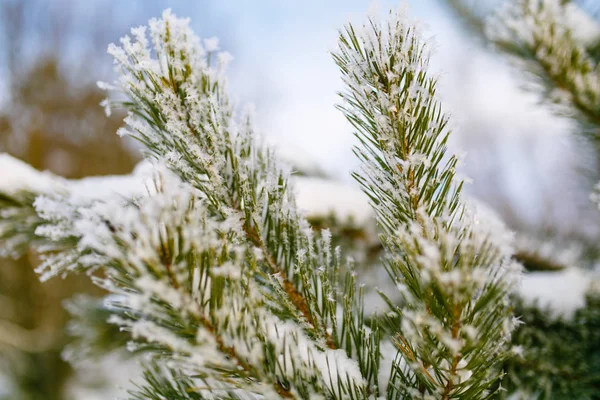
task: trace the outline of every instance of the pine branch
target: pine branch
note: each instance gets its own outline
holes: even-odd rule
[[[17,194],[0,193],[0,256],[7,257],[18,258],[27,252],[33,242],[40,239],[35,234],[35,229],[44,223],[44,220],[38,216],[33,206],[34,201],[37,193],[23,191]]]
[[[323,262],[331,265],[331,260],[322,260],[312,247],[313,238],[306,221],[297,214],[293,198],[289,192],[286,174],[280,170],[272,153],[253,143],[251,122],[246,117],[241,125],[232,118],[233,111],[227,99],[223,73],[229,57],[226,53],[215,54],[216,43],[204,42],[209,46],[207,55],[187,27],[166,16],[164,20],[150,22],[156,53],[165,55],[166,65],[149,59],[146,39],[141,31],[134,32],[138,41],[132,45],[127,38],[123,42],[123,49],[110,48],[124,76],[121,90],[131,100],[125,103],[131,113],[127,120],[133,137],[148,145],[148,151],[152,157],[166,159],[168,164],[207,196],[215,214],[225,217],[235,214],[244,220],[243,228],[249,241],[262,252],[269,265],[268,278],[292,303],[289,312],[306,321],[306,327],[331,347],[340,346],[340,342],[329,336],[326,326],[335,324],[335,304],[319,303],[317,299],[335,297],[336,293],[317,293],[312,283],[320,279],[314,275]],[[216,68],[210,64],[212,57],[217,59]]]
[[[528,306],[521,301],[516,302],[517,308],[525,323],[516,330],[512,342],[520,348],[521,355],[505,362],[504,369],[509,373],[505,385],[507,389],[505,399],[510,394],[518,393],[524,396],[536,396],[540,398],[594,398],[600,388],[600,292],[593,288],[587,293],[585,307],[577,310],[572,318],[554,317],[550,311],[537,305]]]
[[[202,394],[202,390],[206,390],[210,387],[209,383],[199,386],[191,379],[180,371],[175,370],[171,368],[153,364],[144,371],[145,384],[138,386],[137,390],[130,391],[131,400],[159,400],[170,399],[193,400],[200,400],[218,398],[209,394]],[[235,393],[218,392],[214,393],[219,399],[230,400],[237,400],[248,399],[247,395],[243,393]]]
[[[438,398],[482,399],[492,395],[488,390],[495,381],[501,378],[500,361],[509,356],[508,341],[515,323],[507,298],[519,267],[510,261],[511,251],[505,229],[499,224],[495,226],[488,220],[473,215],[460,196],[461,182],[455,178],[456,156],[445,154],[449,133],[446,128],[448,121],[435,97],[436,82],[427,72],[428,59],[427,50],[413,26],[407,24],[401,13],[391,13],[387,24],[383,26],[372,19],[358,31],[350,24],[340,35],[339,48],[334,55],[347,88],[341,95],[344,104],[340,107],[357,131],[356,135],[362,144],[354,150],[363,163],[362,171],[354,175],[373,204],[383,233],[381,239],[387,251],[386,264],[390,277],[397,285],[404,299],[404,307],[392,306],[393,312],[386,320],[396,333],[396,344],[400,354],[394,365],[388,388],[388,397],[422,398],[429,395]]]
[[[334,56],[347,83],[342,109],[356,129],[361,145],[354,150],[363,163],[363,172],[354,174],[374,206],[382,232],[387,272],[404,299],[402,308],[381,293],[392,309],[383,319],[399,352],[391,368],[386,391],[379,381],[381,351],[379,321],[366,325],[363,294],[350,271],[338,285],[342,267],[341,250],[331,250],[331,235],[327,230],[316,235],[297,208],[287,174],[270,150],[256,142],[250,117],[238,117],[228,99],[224,74],[229,55],[218,52],[215,39],[201,41],[189,30],[188,21],[175,18],[167,9],[160,20],[150,20],[151,48],[144,27],[131,30],[135,38],[123,37],[121,46],[109,46],[121,76],[114,86],[101,84],[126,100],[109,102],[129,109],[127,133],[146,146],[147,157],[156,161],[156,174],[144,193],[80,197],[72,185],[31,195],[16,208],[38,212],[24,231],[41,239],[35,249],[47,256],[39,271],[47,278],[82,270],[92,273],[94,282],[109,292],[110,321],[130,335],[130,348],[150,358],[144,383],[133,398],[297,398],[358,399],[384,397],[482,399],[494,395],[490,390],[502,374],[497,368],[509,355],[509,336],[516,323],[508,300],[517,266],[511,263],[510,239],[501,225],[474,211],[461,197],[462,183],[454,176],[458,158],[447,153],[447,119],[435,97],[436,81],[427,74],[428,53],[417,33],[399,14],[391,14],[387,27],[371,21],[359,35],[351,25],[340,35],[340,48]],[[12,229],[8,239],[20,233]]]
[[[167,164],[179,177],[162,171],[147,195],[128,197],[77,198],[72,190],[62,194],[50,193],[35,200],[36,211],[46,223],[34,230],[51,244],[38,250],[46,253],[46,262],[39,268],[45,278],[80,270],[102,272],[93,281],[115,295],[109,309],[116,312],[110,321],[131,333],[133,348],[152,355],[152,359],[204,382],[199,393],[235,395],[236,391],[276,398],[311,398],[317,394],[327,398],[364,398],[378,393],[379,333],[375,326],[365,326],[361,289],[357,291],[354,277],[349,272],[342,288],[337,284],[342,263],[338,251],[331,251],[329,232],[315,236],[306,219],[297,210],[287,177],[272,152],[256,143],[249,118],[238,119],[226,97],[224,67],[230,56],[216,52],[216,40],[204,40],[204,47],[188,26],[188,20],[177,19],[167,10],[162,19],[149,21],[153,46],[150,50],[144,27],[131,30],[136,39],[122,38],[122,47],[109,46],[122,75],[116,86],[103,85],[120,92],[127,100],[118,103],[130,109],[127,133],[147,146],[147,157]],[[69,246],[56,246],[68,240]]]
[[[543,98],[559,107],[555,109],[561,114],[573,117],[584,126],[584,130],[598,147],[600,135],[600,68],[597,62],[591,57],[582,40],[578,39],[565,18],[572,10],[568,7],[578,7],[572,4],[563,4],[556,0],[519,0],[505,6],[490,23],[487,30],[488,36],[498,48],[519,60],[525,70],[535,77],[541,85]]]
[[[218,221],[210,217],[202,199],[195,197],[196,191],[172,177],[157,180],[155,194],[124,206],[119,198],[112,202],[98,202],[80,211],[81,215],[73,225],[80,236],[78,249],[94,256],[89,262],[79,259],[79,263],[104,264],[105,278],[96,278],[97,284],[115,294],[108,309],[117,311],[110,321],[130,332],[137,344],[132,348],[139,352],[147,352],[192,376],[204,379],[207,393],[233,393],[238,390],[248,393],[267,394],[284,398],[309,398],[310,393],[326,393],[332,398],[361,395],[365,389],[355,385],[363,379],[342,350],[324,351],[295,324],[278,319],[278,304],[270,304],[270,294],[256,284],[256,276],[261,274],[262,256],[244,244],[242,228],[238,219],[234,218]],[[110,221],[110,229],[107,224],[101,229],[104,221]]]
[[[108,323],[108,319],[116,313],[104,304],[110,301],[110,296],[100,299],[81,294],[77,294],[64,303],[65,308],[71,314],[71,318],[66,327],[68,334],[72,340],[65,348],[62,353],[63,359],[67,360],[72,363],[84,360],[94,360],[114,350],[122,350],[131,338],[129,334],[120,330],[118,326]]]
[[[176,256],[182,249],[171,246],[178,244],[183,247],[184,238],[161,239],[150,249],[145,240],[156,237],[157,233],[136,231],[138,221],[150,228],[174,224],[172,231],[187,230],[200,243],[214,243],[190,227],[188,221],[172,220],[168,214],[155,214],[162,206],[179,206],[188,211],[201,207],[186,207],[180,197],[190,193],[177,186],[178,178],[160,175],[150,193],[183,193],[169,204],[162,199],[139,197],[131,201],[116,193],[111,196],[77,199],[72,183],[64,187],[60,195],[45,195],[35,200],[40,214],[35,220],[35,226],[27,228],[31,233],[35,229],[40,236],[35,243],[43,243],[36,250],[46,252],[46,262],[39,268],[45,277],[80,270],[93,270],[100,265],[105,265],[103,274],[109,274],[109,279],[96,279],[96,283],[116,295],[104,310],[112,315],[111,320],[122,328],[130,330],[138,344],[131,348],[143,353],[149,351],[159,354],[165,359],[191,356],[189,352],[182,355],[168,334],[174,325],[182,325],[181,321],[154,325],[156,316],[149,312],[141,299],[135,300],[133,293],[145,291],[136,286],[146,273],[153,279],[159,278],[165,281],[165,291],[170,287],[185,294],[191,290],[181,282],[175,261],[181,258]],[[312,341],[300,331],[285,329],[274,335],[283,342],[269,350],[271,363],[278,359],[278,352],[296,354],[275,363],[280,373],[290,369],[295,379],[299,398],[306,398],[317,389],[311,386],[317,381],[320,389],[340,380],[335,375],[335,370],[344,376],[344,358],[337,352],[322,356],[319,343],[312,349],[305,347]],[[228,358],[237,359],[237,365],[257,381],[265,380],[264,371],[258,370],[254,365],[269,362],[258,360],[251,364],[247,361],[248,355],[240,356],[234,347],[226,344],[221,331],[209,318],[201,317],[187,323],[190,330],[199,325],[214,336],[216,348]],[[362,312],[354,313],[354,278],[347,281],[341,336],[350,347],[353,340],[364,337],[364,333],[352,328],[352,324],[364,322],[355,320]],[[352,379],[347,375],[347,381],[334,388],[330,386],[331,398],[342,398],[347,395],[355,396],[363,390],[352,386]],[[272,294],[264,293],[266,304],[248,304],[249,297],[246,291],[239,303],[245,303],[252,309],[260,310],[266,305],[277,313],[282,313],[277,308],[282,306]],[[282,326],[283,321],[277,322],[260,314],[254,321],[264,321],[263,333],[257,341],[273,346],[265,337],[274,326]],[[290,383],[274,384],[275,393],[284,398],[295,397],[286,386]],[[149,271],[139,271],[140,261],[130,249],[136,249],[146,256],[154,255],[152,259],[142,261]],[[316,364],[320,357],[329,367],[319,364],[318,377],[307,376],[299,370],[302,366],[316,374]],[[359,355],[363,356],[372,347],[378,355],[378,349],[374,343],[361,343]],[[229,327],[241,335],[249,335],[242,340],[250,344],[257,340],[245,327],[241,332]],[[82,337],[83,345],[98,344],[96,336],[99,332],[92,332],[92,338]],[[251,278],[265,281],[262,269],[252,271]],[[265,388],[246,388],[242,392],[267,393]],[[253,250],[254,265],[262,264],[255,258],[265,259],[261,253]],[[134,216],[145,203],[148,215]],[[139,323],[146,331],[134,334],[135,323]],[[204,278],[188,277],[188,283],[196,279],[200,282],[206,282]],[[214,301],[214,293],[209,293],[205,303]],[[129,307],[127,301],[133,301],[140,309]],[[163,301],[165,305],[173,304],[173,297]],[[18,224],[23,221],[8,219],[7,223]],[[226,225],[236,222],[235,218],[225,220]],[[174,186],[162,189],[169,181]],[[236,230],[241,234],[244,229],[239,225]],[[323,241],[317,241],[316,245],[323,247]],[[298,361],[308,357],[307,364]],[[228,321],[236,321],[239,317],[231,317]],[[225,232],[214,227],[211,231]],[[192,375],[199,373],[196,366]],[[228,374],[240,373],[229,370]],[[26,208],[34,209],[30,203]],[[194,221],[202,219],[189,217]],[[223,306],[228,310],[236,308]],[[213,378],[213,385],[219,382]],[[167,336],[160,339],[161,333]],[[198,350],[199,354],[207,352]]]

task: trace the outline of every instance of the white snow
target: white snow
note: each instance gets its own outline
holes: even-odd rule
[[[287,321],[283,322],[276,317],[267,323],[268,328],[267,332],[268,338],[275,346],[279,354],[279,361],[283,366],[284,373],[293,379],[293,374],[302,368],[306,368],[306,377],[311,377],[314,373],[321,374],[324,383],[333,392],[337,392],[339,385],[349,387],[364,387],[366,383],[355,360],[350,359],[342,349],[321,351],[316,348],[313,340],[309,339],[297,324]],[[339,382],[341,376],[343,381]]]
[[[6,153],[0,153],[0,191],[9,194],[14,194],[22,190],[31,190],[36,192],[51,193],[65,186],[62,179],[48,172],[40,172],[26,163]]]
[[[397,359],[398,351],[396,347],[391,341],[387,340],[383,340],[380,345],[381,347],[381,355],[382,353],[381,366],[379,372],[378,378],[379,382],[384,386],[381,389],[385,392],[387,390],[387,385],[389,381],[391,371],[393,362]],[[399,358],[399,364],[405,366],[405,362],[404,358]]]
[[[274,148],[278,157],[286,163],[290,165],[295,172],[299,172],[309,176],[322,177],[326,174],[312,155],[300,147],[293,144],[287,140],[281,140],[276,137],[270,136],[265,138],[268,145]]]
[[[71,192],[71,199],[75,201],[83,199],[94,199],[105,198],[112,195],[119,195],[129,199],[146,193],[146,184],[149,178],[151,178],[153,171],[153,167],[148,161],[142,161],[137,165],[132,173],[128,175],[98,176],[84,178],[77,180],[72,180],[68,181]]]
[[[297,177],[293,180],[297,203],[299,208],[306,211],[308,217],[327,216],[333,214],[339,222],[345,222],[351,220],[356,224],[360,226],[364,225],[375,218],[367,197],[363,192],[358,189],[343,183],[319,178],[305,177]]]
[[[208,52],[214,52],[219,50],[219,39],[216,37],[212,37],[210,38],[204,39],[204,43],[205,49]]]
[[[137,165],[132,174],[108,176],[97,176],[74,180],[68,180],[52,174],[46,171],[39,171],[22,161],[5,153],[0,153],[0,191],[11,195],[22,190],[30,190],[36,193],[47,194],[59,191],[69,191],[71,195],[71,200],[75,201],[83,199],[96,199],[105,198],[112,195],[118,195],[129,198],[142,194],[146,192],[146,185],[154,170],[153,166],[145,160]]]
[[[4,375],[5,374],[0,374],[0,394],[1,398],[9,398],[10,395],[15,392],[15,382],[12,381],[10,376]]]
[[[536,302],[541,308],[548,307],[552,315],[571,318],[576,310],[585,306],[585,295],[589,288],[592,281],[591,273],[575,267],[556,272],[534,272],[523,275],[522,284],[520,293],[526,304],[533,304]]]

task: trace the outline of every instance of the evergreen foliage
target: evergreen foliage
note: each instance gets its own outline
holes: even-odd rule
[[[591,41],[574,31],[568,18],[575,18],[573,10],[579,10],[575,5],[557,0],[521,0],[507,3],[504,8],[497,12],[495,18],[487,25],[487,35],[501,51],[514,56],[523,69],[536,78],[537,87],[541,89],[542,98],[554,105],[554,109],[560,114],[569,116],[582,125],[581,130],[598,146],[600,119],[600,67],[592,49],[587,48],[600,42],[595,40]],[[578,15],[576,21],[584,22],[582,15]]]
[[[574,131],[594,147],[597,161],[600,154],[598,144],[600,122],[597,113],[600,104],[598,97],[600,32],[597,10],[593,2],[548,0],[520,0],[507,2],[488,22],[463,0],[446,0],[472,31],[480,34],[482,38],[494,44],[494,48],[509,56],[523,76],[526,87],[539,93],[542,100],[559,115],[568,117],[576,123]],[[585,306],[577,310],[573,316],[558,316],[543,306],[527,304],[521,299],[515,298],[516,314],[521,315],[524,324],[516,328],[512,343],[523,350],[523,354],[506,362],[505,367],[508,374],[506,398],[533,399],[595,399],[600,391],[600,367],[597,348],[598,344],[597,329],[600,319],[598,312],[598,277],[591,275]],[[598,245],[595,241],[589,249],[585,243],[567,243],[563,240],[523,238],[518,258],[534,276],[536,270],[556,271],[567,268],[598,267]],[[573,244],[581,250],[565,258]],[[598,195],[594,193],[591,200],[598,201]],[[537,248],[552,249],[540,253]]]
[[[538,306],[527,306],[517,303],[516,312],[521,315],[524,323],[515,331],[513,342],[522,347],[523,353],[518,357],[514,357],[505,363],[507,378],[504,384],[509,394],[518,394],[518,399],[560,399],[564,398],[581,399],[596,399],[600,390],[600,295],[591,291],[586,297],[586,306],[576,311],[571,318],[561,317],[555,318],[548,310]]]
[[[456,177],[457,157],[447,152],[448,120],[436,97],[436,81],[428,71],[428,48],[402,12],[391,12],[383,25],[373,18],[360,27],[349,25],[342,31],[334,56],[346,85],[340,108],[354,126],[361,144],[354,150],[364,166],[355,176],[376,211],[387,273],[403,299],[402,305],[392,301],[389,293],[380,293],[390,306],[385,315],[366,318],[363,287],[357,284],[351,261],[343,259],[340,247],[332,248],[330,231],[315,232],[296,205],[287,168],[256,138],[250,114],[238,114],[228,98],[225,74],[230,55],[218,51],[217,39],[200,40],[190,29],[188,20],[177,18],[167,9],[161,18],[135,29],[109,50],[121,75],[114,85],[102,84],[113,96],[103,105],[127,109],[126,127],[118,132],[140,141],[154,166],[144,192],[123,194],[99,192],[82,194],[76,183],[42,176],[43,184],[29,187],[0,187],[3,204],[0,222],[3,252],[14,255],[31,246],[45,258],[38,270],[43,280],[85,270],[97,285],[111,293],[104,299],[110,322],[129,334],[128,348],[145,358],[144,382],[131,395],[133,399],[289,398],[360,399],[370,398],[481,399],[497,395],[502,365],[518,348],[511,348],[511,333],[518,323],[508,298],[519,276],[519,265],[512,261],[511,234],[497,221],[466,202],[461,193],[462,182]],[[81,336],[90,345],[103,335]],[[391,342],[396,348],[395,358],[385,352]]]
[[[402,306],[390,305],[393,312],[386,317],[403,361],[394,363],[389,391],[392,396],[417,397],[423,393],[449,398],[485,398],[493,395],[487,390],[502,375],[497,366],[507,356],[506,345],[516,321],[507,300],[518,265],[511,261],[510,238],[502,238],[502,229],[486,231],[492,224],[481,227],[460,196],[461,182],[455,177],[456,157],[444,158],[448,136],[447,121],[436,98],[436,81],[429,76],[427,48],[401,14],[390,13],[387,25],[381,26],[371,19],[360,35],[349,25],[340,38],[340,49],[334,56],[348,88],[342,95],[344,102],[341,108],[356,129],[361,145],[354,150],[363,163],[362,171],[355,176],[373,203],[382,232],[381,240],[387,251],[385,262],[390,278],[397,284],[404,301]]]

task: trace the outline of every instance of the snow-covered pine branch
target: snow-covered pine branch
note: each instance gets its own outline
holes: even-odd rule
[[[520,267],[511,260],[510,236],[501,224],[491,225],[489,220],[479,217],[462,199],[460,193],[462,182],[455,178],[456,156],[446,154],[447,120],[436,98],[436,82],[428,73],[428,49],[415,29],[400,12],[391,12],[385,25],[372,19],[358,28],[349,24],[342,33],[334,57],[342,72],[346,89],[341,95],[343,103],[340,107],[355,128],[361,144],[354,151],[364,164],[355,177],[370,198],[382,231],[381,239],[387,251],[385,261],[391,279],[395,282],[404,299],[402,308],[390,303],[393,311],[386,317],[400,355],[394,363],[388,390],[389,398],[483,399],[493,396],[492,388],[502,376],[499,366],[510,354],[510,334],[517,323],[507,298],[518,279]]]
[[[269,149],[255,142],[250,117],[237,117],[227,99],[224,72],[230,55],[218,52],[216,39],[201,41],[188,27],[188,20],[178,19],[167,10],[161,19],[150,20],[151,49],[143,26],[132,30],[134,40],[124,37],[121,46],[108,47],[122,75],[114,86],[102,84],[127,100],[117,103],[128,108],[128,129],[120,131],[145,143],[148,157],[168,166],[176,175],[162,171],[147,195],[94,198],[73,201],[72,193],[48,193],[35,199],[36,211],[47,223],[34,229],[51,244],[37,249],[47,255],[40,269],[45,277],[63,275],[74,270],[103,270],[95,282],[115,294],[109,309],[120,310],[112,322],[130,331],[136,344],[167,361],[168,367],[199,377],[204,383],[193,382],[203,395],[236,397],[237,390],[274,397],[311,398],[364,398],[379,393],[379,330],[365,326],[362,305],[362,289],[357,290],[353,274],[347,269],[344,284],[339,285],[342,263],[339,251],[331,249],[329,232],[315,235],[305,218],[298,212],[286,172]]]
[[[535,82],[541,90],[543,99],[557,106],[556,110],[561,114],[573,117],[585,127],[584,131],[591,131],[592,139],[597,142],[600,135],[600,65],[588,52],[588,46],[600,44],[600,24],[588,15],[576,4],[559,0],[517,0],[507,2],[487,24],[486,31],[488,38],[501,50],[514,56],[514,60],[533,76],[537,78]]]
[[[239,218],[218,219],[213,216],[197,190],[165,171],[156,178],[153,193],[126,204],[118,197],[112,201],[98,202],[82,211],[73,225],[79,237],[79,251],[93,254],[95,259],[79,261],[92,266],[103,264],[106,277],[96,278],[96,282],[113,294],[108,301],[109,309],[117,311],[111,321],[132,333],[132,349],[157,355],[152,360],[188,376],[198,377],[192,382],[202,396],[225,397],[242,393],[277,397],[308,398],[312,395],[342,392],[330,397],[341,398],[351,392],[356,396],[364,390],[361,374],[342,350],[323,349],[316,340],[307,336],[301,324],[280,319],[281,305],[273,302],[272,294],[257,282],[257,275],[262,275],[262,254],[248,244]]]
[[[400,307],[382,293],[392,310],[380,321],[365,321],[362,287],[357,289],[353,272],[346,268],[338,249],[332,250],[330,232],[315,233],[297,206],[289,174],[270,150],[256,141],[250,116],[238,116],[227,98],[225,71],[230,55],[219,52],[216,39],[201,40],[190,30],[188,20],[178,19],[167,10],[161,19],[152,19],[148,27],[136,28],[117,45],[109,47],[121,76],[114,85],[100,84],[116,94],[106,107],[121,106],[128,110],[127,127],[119,132],[139,140],[155,166],[126,191],[81,194],[95,185],[91,180],[75,183],[52,179],[40,187],[0,188],[8,211],[0,214],[0,234],[11,246],[4,251],[15,255],[26,250],[27,242],[46,257],[39,269],[44,279],[83,270],[94,274],[94,282],[111,293],[106,300],[111,321],[131,335],[130,348],[149,356],[144,382],[133,398],[293,398],[360,399],[386,397],[479,399],[491,397],[501,373],[497,366],[510,355],[509,339],[516,322],[507,299],[520,268],[511,262],[510,236],[501,225],[476,212],[460,195],[461,183],[455,176],[456,157],[446,154],[447,120],[435,97],[435,80],[427,75],[428,51],[416,32],[399,13],[392,13],[386,27],[370,20],[359,35],[351,25],[342,33],[336,58],[348,87],[342,108],[357,130],[361,144],[355,152],[363,162],[363,171],[355,175],[373,204],[382,233],[387,271],[405,301]],[[396,346],[397,356],[392,364],[388,383],[380,372],[380,358],[390,358],[380,350],[381,323]]]
[[[600,319],[598,293],[598,246],[576,238],[552,237],[552,233],[540,231],[534,237],[521,231],[517,237],[518,248],[514,258],[522,262],[527,270],[520,293],[513,300],[515,310],[525,323],[513,334],[513,344],[521,347],[523,356],[508,360],[503,367],[508,373],[508,380],[503,383],[508,392],[501,398],[589,398],[597,394],[600,380],[597,326]],[[526,89],[539,94],[540,100],[552,106],[553,110],[572,119],[574,131],[593,144],[597,162],[599,153],[600,96],[600,21],[593,11],[595,2],[551,0],[510,0],[504,2],[499,11],[485,24],[471,23],[472,18],[462,18],[471,27],[485,27],[488,39],[502,53],[510,55],[513,62],[528,75]],[[465,8],[468,0],[445,0],[460,16],[475,17],[475,12]],[[483,4],[471,2],[472,7],[482,8]],[[593,201],[600,199],[596,193],[591,196]]]

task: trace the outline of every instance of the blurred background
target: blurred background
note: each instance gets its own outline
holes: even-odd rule
[[[231,91],[240,104],[255,103],[259,130],[287,155],[304,158],[293,162],[316,165],[326,176],[353,186],[349,172],[357,165],[351,150],[355,142],[349,125],[334,107],[342,82],[328,52],[335,45],[339,28],[348,21],[362,19],[371,2],[354,0],[250,1],[65,0],[0,0],[0,152],[7,152],[35,166],[69,178],[129,173],[140,157],[137,147],[115,135],[124,115],[105,116],[99,104],[103,97],[95,82],[113,80],[111,60],[105,52],[107,45],[170,6],[177,15],[190,16],[194,30],[202,37],[219,37],[221,47],[234,55],[230,77]],[[413,17],[421,21],[436,47],[431,66],[440,76],[440,89],[445,108],[453,117],[452,150],[467,152],[462,172],[474,180],[467,191],[496,210],[513,230],[541,240],[575,244],[592,253],[600,233],[599,213],[588,200],[594,183],[599,180],[595,149],[573,132],[576,128],[569,119],[560,118],[541,104],[537,95],[520,87],[523,83],[505,57],[495,54],[457,11],[441,0],[409,0]],[[12,399],[92,399],[95,388],[106,384],[100,379],[78,378],[59,354],[68,340],[64,327],[67,320],[62,301],[77,292],[93,291],[83,278],[40,284],[33,271],[35,255],[19,260],[0,260],[0,395]],[[500,2],[494,0],[474,2],[476,15],[485,15]],[[583,33],[600,37],[600,27],[592,19]],[[380,8],[396,7],[399,2],[379,1]],[[77,385],[92,389],[77,392]]]

